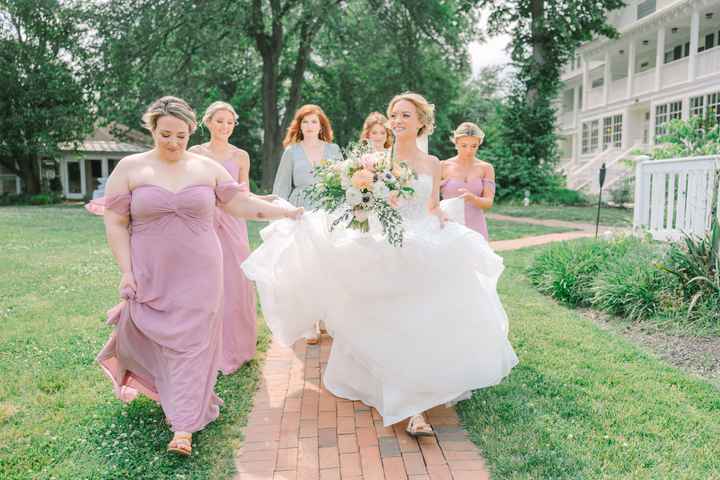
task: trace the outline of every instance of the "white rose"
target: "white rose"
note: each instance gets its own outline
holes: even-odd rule
[[[363,195],[360,190],[354,187],[347,188],[345,193],[347,202],[352,206],[357,205],[362,202]]]

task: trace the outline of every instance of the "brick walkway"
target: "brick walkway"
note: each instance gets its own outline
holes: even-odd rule
[[[426,437],[415,440],[404,432],[405,422],[390,428],[384,427],[377,411],[361,403],[336,398],[323,388],[321,379],[333,341],[325,335],[320,345],[308,346],[299,341],[293,348],[284,347],[273,341],[267,353],[261,380],[245,432],[245,440],[235,459],[238,473],[233,480],[488,480],[489,476],[479,450],[467,437],[453,408],[437,407],[427,412],[426,417],[437,433],[437,437]],[[593,235],[576,224],[578,231],[529,237],[515,240],[490,242],[497,252]]]
[[[379,413],[361,403],[336,398],[322,387],[321,374],[329,356],[332,340],[325,335],[320,345],[308,346],[300,341],[292,348],[283,347],[274,341],[268,351],[262,374],[262,378],[245,431],[245,441],[236,456],[237,474],[233,480],[401,480],[484,480],[489,478],[480,453],[460,426],[455,410],[437,406],[426,415],[437,432],[437,438],[427,437],[416,440],[404,433],[405,424],[399,424],[391,428],[383,427]]]

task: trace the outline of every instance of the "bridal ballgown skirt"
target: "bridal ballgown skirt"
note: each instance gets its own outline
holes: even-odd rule
[[[378,410],[387,426],[435,406],[462,398],[472,390],[498,384],[518,361],[508,340],[508,321],[496,291],[497,281],[503,270],[502,259],[494,253],[481,235],[457,223],[450,222],[442,229],[437,218],[426,213],[424,205],[431,188],[431,178],[421,176],[415,188],[419,199],[401,208],[405,221],[405,239],[402,248],[391,247],[379,233],[365,233],[339,228],[330,233],[328,226],[333,218],[323,211],[307,213],[300,221],[280,220],[272,223],[261,232],[263,243],[242,265],[247,277],[256,282],[265,319],[277,340],[287,345],[312,334],[314,322],[323,320],[334,341],[323,379],[325,388],[339,397],[362,401]]]

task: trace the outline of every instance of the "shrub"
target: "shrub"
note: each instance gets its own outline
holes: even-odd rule
[[[566,242],[554,244],[537,257],[528,271],[529,278],[539,291],[571,306],[590,306],[593,295],[593,283],[599,271],[605,267],[606,263],[612,259],[622,257],[636,239],[625,238],[609,242],[596,240],[589,240],[574,242]]]
[[[582,192],[565,188],[554,188],[542,194],[537,197],[540,202],[553,205],[581,206],[590,205],[590,198]]]
[[[627,176],[620,179],[609,192],[611,201],[617,206],[623,208],[634,200],[634,176]]]
[[[55,193],[46,193],[33,195],[25,193],[20,194],[4,194],[0,195],[0,206],[25,205],[44,205],[60,203],[62,200],[62,196]]]
[[[704,319],[720,326],[720,310],[716,307],[720,306],[720,224],[715,220],[711,229],[702,236],[688,235],[680,242],[675,242],[671,244],[661,268],[676,278],[676,282],[687,309],[687,317],[692,320]]]
[[[658,268],[657,263],[663,256],[663,246],[637,241],[621,257],[617,257],[608,262],[593,281],[591,303],[593,307],[615,315],[627,317],[631,320],[638,320],[651,318],[661,311],[672,310],[674,294],[673,280],[668,273]]]

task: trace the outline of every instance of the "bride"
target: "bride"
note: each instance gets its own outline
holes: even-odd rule
[[[422,413],[432,407],[468,397],[472,390],[498,384],[518,362],[508,338],[508,321],[495,289],[504,264],[481,235],[457,223],[449,222],[439,205],[440,165],[436,157],[425,154],[416,144],[417,135],[432,133],[434,109],[420,94],[405,93],[394,97],[387,110],[396,140],[397,160],[407,162],[417,175],[414,198],[400,201],[399,208],[404,221],[405,236],[402,248],[391,247],[380,235],[339,228],[330,233],[328,213],[319,210],[305,215],[300,222],[276,221],[261,232],[265,242],[242,264],[247,276],[257,284],[265,318],[277,340],[289,345],[311,330],[317,318],[323,318],[334,341],[323,379],[325,388],[338,397],[360,401],[379,410],[386,427],[409,418],[407,432],[414,436],[435,434]]]

